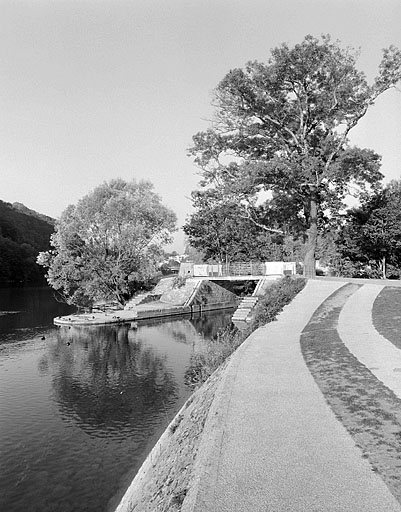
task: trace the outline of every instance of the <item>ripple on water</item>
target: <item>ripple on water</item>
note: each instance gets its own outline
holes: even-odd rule
[[[159,435],[190,394],[184,382],[184,374],[189,365],[194,344],[200,340],[190,320],[177,320],[131,330],[125,326],[67,331],[51,328],[29,329],[0,336],[0,413],[2,433],[0,437],[0,510],[10,512],[55,512],[89,512],[103,510],[115,494],[123,492],[121,482],[127,483],[126,475],[135,473]],[[187,335],[187,343],[177,339],[176,331]],[[212,331],[205,321],[205,330]]]

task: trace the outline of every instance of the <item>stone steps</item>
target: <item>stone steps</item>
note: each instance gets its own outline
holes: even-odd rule
[[[249,296],[243,298],[240,303],[232,318],[233,321],[246,321],[251,314],[252,310],[256,305],[258,301],[258,297],[253,296]]]

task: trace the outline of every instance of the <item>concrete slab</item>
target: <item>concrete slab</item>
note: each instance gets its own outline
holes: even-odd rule
[[[116,324],[124,322],[129,322],[136,321],[138,316],[136,311],[128,310],[114,310],[116,311],[104,312],[97,312],[85,314],[73,314],[54,318],[54,324],[59,325],[80,325],[84,326]]]

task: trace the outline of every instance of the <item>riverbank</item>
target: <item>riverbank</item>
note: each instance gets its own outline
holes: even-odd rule
[[[192,472],[197,455],[207,417],[217,389],[224,374],[228,361],[225,362],[210,378],[201,388],[194,392],[167,428],[145,461],[119,505],[115,512],[141,512],[151,511],[180,512],[189,488]]]
[[[394,396],[388,409],[382,407],[384,396],[374,378],[369,378],[372,389],[367,397],[362,393],[357,360],[351,357],[347,361],[349,379],[338,381],[339,396],[333,391],[338,370],[345,366],[344,347],[340,353],[339,368],[326,372],[319,366],[320,350],[318,343],[306,358],[308,366],[313,362],[319,374],[311,370],[321,389],[326,386],[337,419],[314,382],[301,354],[299,343],[300,332],[319,304],[323,302],[318,314],[321,325],[317,327],[312,317],[308,331],[315,341],[336,329],[329,312],[338,315],[341,308],[336,302],[324,302],[329,296],[346,283],[312,281],[314,288],[305,291],[281,314],[278,321],[256,330],[225,364],[193,395],[193,399],[178,416],[162,437],[118,508],[118,512],[178,511],[187,512],[210,510],[265,510],[266,503],[272,503],[274,510],[310,510],[317,507],[321,510],[400,511],[401,507],[394,497],[398,492],[397,450],[394,438],[401,429],[401,420],[390,414],[394,409]],[[368,407],[354,408],[354,400],[359,394],[368,400]],[[377,426],[385,418],[392,428],[387,428],[387,422],[376,434]],[[190,422],[192,402],[195,408],[194,422]],[[371,439],[366,449],[362,439]],[[327,360],[332,367],[334,362],[331,355]],[[349,435],[357,435],[357,445]],[[394,454],[389,453],[388,446],[394,447]],[[345,403],[337,412],[336,404]],[[378,449],[382,460],[377,463]],[[369,401],[369,395],[375,400],[375,405]],[[372,452],[377,459],[370,461]],[[210,402],[210,390],[214,396]]]
[[[63,317],[58,317],[53,320],[56,325],[101,325],[116,324],[144,319],[170,317],[191,314],[199,314],[203,312],[236,307],[238,303],[238,297],[233,293],[206,279],[199,278],[179,280],[175,278],[165,278],[158,283],[154,290],[127,303],[124,309],[117,309],[110,311],[95,312],[87,314],[74,314]]]
[[[197,364],[193,364],[196,374],[191,376],[191,381],[201,386],[193,394],[170,424],[153,449],[125,494],[115,512],[180,512],[186,501],[187,507],[191,498],[187,498],[190,488],[194,486],[198,477],[200,460],[199,447],[209,443],[204,431],[206,422],[210,422],[210,412],[219,389],[224,385],[224,381],[229,377],[226,370],[232,358],[237,356],[234,352],[246,338],[239,332],[235,333],[225,332],[212,342],[205,353],[196,355]],[[285,278],[272,286],[267,292],[259,307],[253,326],[248,326],[246,334],[250,334],[260,323],[273,320],[277,315],[305,285],[305,281],[301,279]]]
[[[76,325],[83,326],[107,325],[112,324],[128,323],[146,319],[172,317],[177,316],[201,314],[205,312],[228,309],[232,309],[236,306],[236,302],[221,303],[200,305],[182,306],[178,306],[158,302],[160,301],[136,306],[136,310],[116,310],[108,312],[97,312],[86,314],[73,314],[62,317],[56,317],[53,324],[68,326]]]

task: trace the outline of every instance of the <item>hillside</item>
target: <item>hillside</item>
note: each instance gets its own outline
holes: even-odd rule
[[[21,203],[17,202],[13,202],[15,203],[12,203],[12,207],[16,210],[39,219],[45,222],[54,226],[56,220],[50,217],[39,213],[26,207],[26,206]]]
[[[54,219],[29,209],[20,203],[9,204],[0,200],[0,284],[5,284],[37,282],[43,280],[43,269],[36,264],[36,258],[39,252],[49,249],[50,236],[54,230]]]

